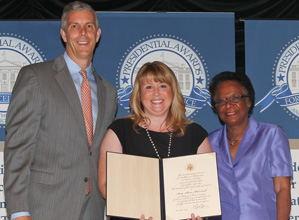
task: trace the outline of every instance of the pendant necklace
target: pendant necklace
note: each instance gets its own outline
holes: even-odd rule
[[[242,138],[233,140],[229,140],[231,139],[227,136],[228,140],[230,145],[232,146],[237,142],[242,140]]]
[[[155,145],[151,137],[147,127],[145,119],[143,119],[143,123],[148,137],[158,158],[161,159],[161,158]],[[169,139],[168,150],[167,157],[171,156],[170,155],[170,152],[172,140],[172,134],[174,133],[170,132]]]

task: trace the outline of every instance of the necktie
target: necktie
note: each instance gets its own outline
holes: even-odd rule
[[[92,110],[91,91],[89,82],[87,76],[87,72],[84,70],[79,71],[79,73],[83,76],[83,80],[81,86],[81,92],[82,106],[83,114],[85,122],[86,129],[87,133],[89,149],[91,148],[93,136],[93,125]],[[87,190],[86,189],[86,194],[89,194],[90,192],[90,178],[89,176]]]

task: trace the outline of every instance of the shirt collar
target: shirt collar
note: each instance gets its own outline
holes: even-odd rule
[[[82,68],[68,56],[68,55],[65,51],[64,56],[64,58],[69,70],[72,77],[75,77],[80,75],[79,72]],[[95,80],[93,79],[95,79],[93,74],[92,71],[92,63],[90,63],[90,65],[85,69],[84,69],[87,73],[88,78]]]

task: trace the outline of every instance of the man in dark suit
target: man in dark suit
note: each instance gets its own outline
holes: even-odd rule
[[[5,194],[8,216],[12,215],[12,219],[21,220],[29,219],[36,220],[102,220],[104,216],[104,201],[101,197],[97,185],[97,168],[101,142],[108,127],[114,118],[117,108],[117,100],[116,89],[102,77],[97,74],[92,66],[92,60],[95,46],[99,40],[101,32],[95,11],[87,4],[80,2],[73,2],[65,6],[61,21],[61,36],[66,45],[66,52],[55,60],[31,65],[22,68],[12,93],[12,98],[8,110],[6,127],[7,131],[4,154],[5,172],[4,178]]]

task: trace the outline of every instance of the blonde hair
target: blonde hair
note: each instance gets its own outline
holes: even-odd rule
[[[178,82],[174,73],[167,65],[163,63],[158,61],[145,63],[138,72],[134,83],[134,87],[130,99],[131,115],[130,117],[134,123],[133,127],[135,131],[138,124],[144,119],[150,122],[150,119],[146,116],[141,100],[141,88],[145,83],[154,81],[168,84],[171,87],[173,95],[173,99],[168,115],[166,119],[166,127],[168,130],[172,130],[175,135],[182,136],[185,134],[186,126],[191,122],[186,120],[185,111],[186,111],[184,99],[179,86]]]

